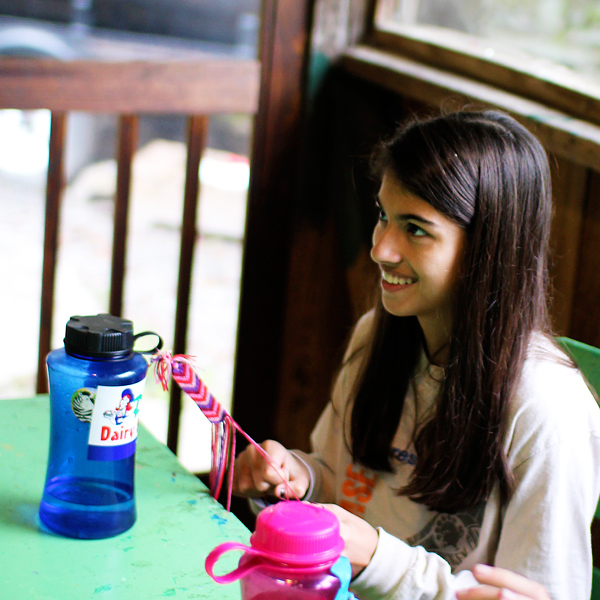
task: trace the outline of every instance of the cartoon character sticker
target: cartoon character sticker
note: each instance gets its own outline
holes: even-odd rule
[[[138,422],[139,404],[142,396],[145,380],[125,386],[98,386],[93,406],[88,445],[88,458],[92,460],[118,460],[130,456],[134,453],[138,430]]]
[[[139,403],[139,397],[134,400],[132,392],[130,388],[126,388],[122,393],[121,398],[114,410],[108,410],[103,413],[104,417],[114,422],[117,426],[122,424],[125,419],[130,415],[137,416],[139,409],[138,407]],[[134,407],[134,402],[135,404],[135,410]]]

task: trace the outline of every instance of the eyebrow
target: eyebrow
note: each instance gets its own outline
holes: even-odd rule
[[[437,227],[438,224],[423,217],[417,214],[411,213],[402,213],[396,216],[397,220],[406,221],[413,220],[429,226]],[[375,200],[376,205],[379,209],[384,210],[378,197]]]
[[[426,219],[416,214],[408,213],[404,213],[406,214],[401,214],[396,217],[402,221],[416,221],[429,226],[437,227],[439,225],[432,221]]]

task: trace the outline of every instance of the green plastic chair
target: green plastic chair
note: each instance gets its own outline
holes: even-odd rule
[[[597,395],[600,397],[600,349],[566,337],[559,337],[556,340],[575,362],[578,366],[591,387],[595,390]],[[591,600],[600,600],[600,568],[594,566],[592,577],[592,585]],[[596,508],[595,518],[600,520],[600,501]],[[596,557],[597,561],[600,557]]]

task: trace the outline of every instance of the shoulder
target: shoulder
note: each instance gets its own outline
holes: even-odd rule
[[[365,314],[359,319],[352,332],[333,390],[332,403],[337,411],[346,404],[348,400],[365,356],[365,351],[371,337],[372,331],[374,324],[374,309]]]
[[[508,435],[509,455],[523,457],[570,441],[574,442],[594,438],[595,444],[600,438],[600,408],[578,369],[574,367],[566,355],[548,337],[536,333],[532,337],[519,383],[509,411],[510,419]]]

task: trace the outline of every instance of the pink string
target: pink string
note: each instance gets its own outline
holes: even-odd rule
[[[154,374],[156,382],[162,385],[163,390],[167,391],[169,379],[174,379],[180,387],[196,404],[212,424],[212,435],[211,470],[209,480],[211,494],[216,500],[220,494],[226,471],[228,474],[227,497],[226,509],[230,511],[233,482],[233,473],[235,458],[235,432],[238,431],[257,451],[276,472],[281,479],[285,487],[285,499],[289,501],[290,495],[299,500],[278,466],[265,450],[246,433],[213,397],[197,374],[193,362],[193,356],[179,354],[174,356],[169,352],[157,350],[150,361],[154,364]]]

